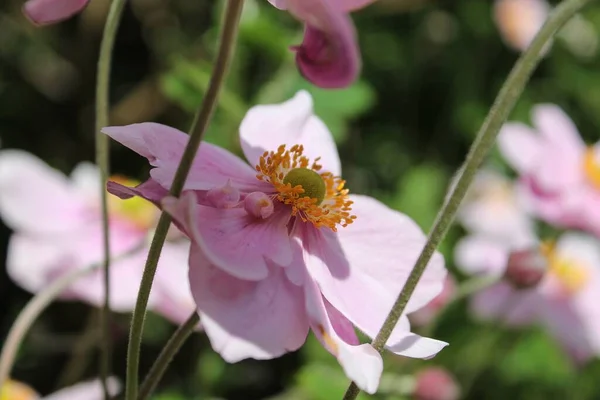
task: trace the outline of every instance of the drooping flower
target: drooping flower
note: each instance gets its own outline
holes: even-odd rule
[[[538,216],[547,222],[562,227],[580,228],[600,236],[600,142],[592,146],[586,146],[572,121],[559,107],[552,105],[539,105],[533,108],[532,117],[534,128],[515,122],[508,123],[503,127],[499,137],[499,147],[505,158],[520,175],[519,190],[525,200],[528,211]]]
[[[354,26],[348,12],[364,7],[375,0],[269,0],[275,7],[287,10],[297,19],[305,24],[304,38],[302,44],[292,48],[296,51],[296,62],[299,69],[306,79],[319,87],[328,88],[342,88],[348,86],[357,79],[361,66],[361,59]]]
[[[90,0],[28,0],[23,7],[24,14],[34,23],[38,25],[46,25],[60,22],[69,18],[80,12],[86,7]]]
[[[7,258],[7,269],[11,278],[23,288],[33,293],[37,293],[58,277],[72,271],[101,263],[103,259],[103,246],[100,201],[100,179],[98,170],[91,164],[80,163],[69,177],[50,167],[33,155],[19,150],[1,150],[0,155],[0,217],[14,232],[9,243]],[[153,205],[141,199],[134,199],[126,202],[120,201],[111,196],[109,205],[110,245],[112,258],[111,267],[111,307],[118,312],[129,312],[134,308],[148,247],[149,236],[156,222],[157,212]],[[185,281],[189,241],[179,232],[180,239],[171,241],[166,244],[161,257],[159,272],[164,277],[158,285],[158,289],[150,300],[150,307],[178,323],[186,319],[194,308],[189,289],[180,285],[177,289],[170,281]],[[100,307],[104,298],[102,271],[97,270],[73,283],[63,295],[64,299],[80,300]]]
[[[512,48],[518,51],[524,51],[529,45],[544,23],[550,11],[550,7],[545,0],[495,0],[494,5],[494,19],[505,43]]]
[[[332,136],[322,121],[313,114],[310,94],[300,91],[294,98],[281,104],[256,106],[249,111],[240,127],[241,146],[250,166],[229,152],[208,143],[202,143],[180,198],[165,197],[160,203],[193,241],[190,257],[190,284],[204,327],[213,347],[228,363],[248,358],[269,359],[297,349],[303,344],[310,328],[328,351],[336,357],[348,376],[364,390],[372,393],[376,390],[383,367],[381,357],[371,345],[359,343],[354,327],[372,337],[376,334],[400,291],[425,241],[422,231],[406,216],[366,196],[349,195],[340,176],[340,162]],[[119,127],[104,128],[103,132],[147,158],[153,167],[150,181],[169,188],[188,138],[184,133],[159,124],[146,123]],[[412,334],[407,317],[403,315],[386,346],[396,354],[427,359],[436,354],[446,343]],[[407,313],[419,309],[441,291],[445,273],[442,256],[436,252],[407,307]],[[142,185],[135,188],[120,187],[117,194],[152,196]]]
[[[104,398],[101,382],[97,380],[79,383],[70,387],[62,389],[48,396],[40,397],[37,392],[25,384],[17,381],[9,380],[0,389],[0,400],[100,400]],[[107,383],[109,392],[112,396],[117,395],[120,389],[120,385],[116,378],[109,378]]]

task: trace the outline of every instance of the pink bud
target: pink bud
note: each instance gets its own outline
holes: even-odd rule
[[[220,188],[215,188],[208,191],[206,197],[210,204],[217,208],[230,208],[234,207],[239,203],[240,199],[240,194],[239,190],[230,185],[229,180],[226,185]]]
[[[244,202],[244,207],[247,212],[251,215],[257,218],[261,218],[265,219],[269,217],[273,214],[274,210],[274,206],[272,201],[269,196],[262,192],[252,192],[245,197]]]
[[[536,286],[543,278],[548,268],[548,260],[542,253],[539,248],[531,248],[513,251],[510,255],[508,260],[504,278],[515,287],[521,289],[530,288]]]
[[[419,372],[416,377],[416,384],[413,397],[418,400],[457,400],[460,395],[460,389],[454,379],[444,368],[438,367],[430,367]]]

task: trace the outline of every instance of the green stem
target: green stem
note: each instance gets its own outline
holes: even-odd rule
[[[97,67],[96,102],[96,108],[95,112],[96,118],[95,128],[96,146],[96,163],[100,170],[101,183],[99,187],[101,198],[104,266],[103,264],[104,303],[100,315],[100,324],[102,332],[102,340],[100,362],[100,370],[104,399],[108,400],[110,396],[107,384],[107,380],[110,374],[111,358],[110,313],[110,253],[108,205],[107,192],[105,186],[108,179],[110,162],[109,149],[109,137],[101,133],[101,129],[109,125],[109,111],[110,101],[109,96],[112,55],[116,36],[126,1],[122,0],[113,0],[110,7],[103,33]]]
[[[170,338],[154,363],[140,388],[138,400],[147,400],[155,389],[168,367],[174,357],[197,326],[199,322],[199,317],[195,310],[192,314],[176,331]]]
[[[186,179],[216,105],[219,93],[222,86],[230,64],[237,37],[239,22],[243,5],[243,0],[228,0],[226,9],[218,52],[209,86],[202,104],[195,115],[190,129],[188,141],[171,187],[170,194],[176,197],[180,195]],[[159,220],[150,248],[132,318],[127,355],[126,400],[137,400],[139,362],[142,334],[148,301],[159,258],[171,221],[170,216],[163,211]]]
[[[385,345],[404,310],[418,283],[428,263],[439,244],[445,236],[452,222],[460,204],[477,171],[493,146],[500,129],[506,120],[524,89],[532,73],[539,63],[545,52],[546,47],[559,29],[581,9],[593,0],[565,0],[555,8],[528,48],[521,56],[515,65],[498,95],[471,147],[464,163],[459,172],[459,177],[437,217],[426,243],[393,307],[385,321],[380,331],[372,343],[377,350],[382,352]],[[355,400],[360,391],[353,381],[344,395],[343,400]]]

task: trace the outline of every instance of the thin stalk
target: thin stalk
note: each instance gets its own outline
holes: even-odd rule
[[[476,173],[492,147],[502,125],[506,120],[524,89],[531,75],[545,53],[546,47],[558,30],[586,5],[593,0],[565,0],[555,8],[528,48],[521,56],[507,78],[474,141],[463,165],[459,171],[459,177],[437,217],[426,243],[393,307],[385,321],[380,331],[371,344],[381,353],[385,345],[404,310],[418,283],[428,263],[438,246],[445,236],[452,222],[460,204]],[[343,400],[354,400],[361,391],[353,381],[344,395]]]
[[[109,229],[108,200],[105,185],[108,180],[110,160],[109,149],[109,137],[101,133],[101,129],[109,125],[109,113],[110,101],[109,96],[112,55],[116,36],[126,1],[122,0],[112,0],[106,21],[101,42],[97,70],[95,124],[96,163],[100,170],[101,181],[99,190],[101,195],[103,251],[104,262],[103,269],[104,295],[104,303],[100,315],[100,323],[102,334],[100,364],[100,372],[104,396],[105,400],[110,398],[107,380],[109,376],[112,356],[110,328],[110,252]]]
[[[152,366],[143,383],[140,388],[138,400],[148,400],[162,378],[172,360],[199,323],[199,315],[194,311],[186,321],[176,331],[170,338],[165,346]]]
[[[16,357],[19,348],[25,336],[33,324],[49,304],[68,287],[74,282],[100,268],[101,264],[97,264],[87,268],[73,271],[54,281],[42,291],[32,298],[20,313],[11,328],[2,349],[0,356],[0,387],[2,387],[8,378]]]
[[[239,22],[243,5],[243,0],[228,0],[223,22],[219,48],[213,71],[206,94],[200,107],[194,117],[189,133],[189,138],[170,190],[170,194],[176,197],[180,195],[186,179],[214,110],[216,106],[219,94],[229,68],[238,34]],[[143,328],[148,301],[159,258],[162,250],[171,221],[170,216],[163,211],[160,217],[151,245],[143,274],[131,324],[127,356],[127,366],[125,400],[137,400],[139,361]]]

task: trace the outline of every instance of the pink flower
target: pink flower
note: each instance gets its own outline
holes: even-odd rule
[[[555,242],[546,242],[539,245],[539,250],[546,259],[548,267],[546,275],[536,287],[531,289],[516,289],[507,281],[503,281],[475,295],[472,302],[473,311],[478,317],[486,319],[500,319],[510,325],[519,326],[540,323],[547,327],[550,333],[559,340],[576,362],[583,362],[600,353],[600,307],[597,301],[597,295],[600,291],[600,243],[591,237],[576,233],[565,233]],[[509,257],[513,252],[523,250],[509,243],[480,236],[468,237],[461,242],[455,254],[457,266],[467,272],[501,277],[506,270]]]
[[[446,279],[445,279],[442,292],[422,308],[410,314],[409,319],[414,325],[421,326],[425,326],[429,324],[433,321],[452,299],[456,291],[456,283],[454,279],[451,275],[447,275]]]
[[[537,33],[544,23],[550,11],[550,7],[545,0],[495,0],[494,7],[494,19],[505,43],[512,48],[519,51],[524,51],[529,45]]]
[[[250,166],[229,152],[208,143],[202,143],[180,199],[165,197],[161,203],[193,241],[190,257],[190,284],[203,325],[214,349],[228,362],[236,362],[245,358],[270,359],[302,347],[310,327],[328,351],[336,357],[348,376],[367,392],[376,392],[383,366],[381,357],[370,344],[360,344],[353,327],[372,337],[376,334],[400,291],[425,241],[424,235],[412,220],[369,197],[348,194],[340,175],[340,161],[332,136],[320,119],[313,115],[311,97],[305,92],[299,92],[293,99],[278,105],[263,105],[252,108],[242,122],[240,129],[241,146]],[[105,133],[147,158],[154,167],[150,173],[152,180],[169,188],[188,136],[172,128],[152,123],[104,128]],[[408,319],[403,315],[386,346],[396,354],[420,358],[430,358],[448,344],[411,333]],[[441,291],[445,273],[442,256],[436,253],[407,307],[407,313],[420,308]],[[215,191],[230,199],[232,187],[239,193],[239,204],[210,201]],[[143,187],[121,189],[146,197],[150,196]]]
[[[41,398],[32,388],[20,382],[8,380],[0,390],[0,400],[91,400],[100,400],[104,398],[101,383],[99,380],[84,382],[75,385]],[[120,385],[116,378],[108,378],[108,388],[112,396],[116,395],[120,389]]]
[[[557,226],[579,228],[600,235],[600,143],[593,146],[586,146],[573,123],[561,109],[553,105],[539,105],[533,108],[532,118],[535,130],[521,123],[510,122],[503,127],[499,137],[500,149],[506,159],[520,175],[520,190],[525,200],[528,210],[548,222]]]
[[[30,292],[37,293],[58,277],[66,273],[103,262],[103,253],[99,186],[99,172],[92,164],[80,163],[69,177],[51,168],[31,154],[17,150],[1,150],[0,155],[0,216],[14,232],[9,243],[7,258],[8,273],[15,282]],[[153,205],[140,199],[123,202],[110,197],[110,246],[113,259],[111,273],[111,305],[117,312],[130,312],[134,306],[147,253],[149,236],[155,225],[157,213]],[[177,289],[170,280],[185,281],[189,241],[180,234],[182,240],[167,242],[162,255],[159,270],[160,276],[164,276],[150,302],[150,307],[176,322],[184,321],[194,309],[189,289],[178,283]],[[73,283],[63,295],[64,299],[80,300],[98,306],[104,302],[102,271],[98,270]]]
[[[413,397],[417,400],[458,400],[460,397],[460,389],[454,377],[446,370],[440,367],[434,367],[421,370],[416,377],[416,383]]]
[[[320,87],[327,88],[342,88],[348,86],[356,80],[360,71],[361,61],[354,26],[348,12],[365,6],[375,0],[269,0],[275,7],[288,10],[294,17],[305,24],[304,40],[301,45],[293,47],[296,52],[296,62],[300,71],[307,80]]]
[[[60,22],[71,17],[80,12],[87,6],[89,0],[28,0],[23,7],[24,14],[34,23],[38,25],[46,25]]]

